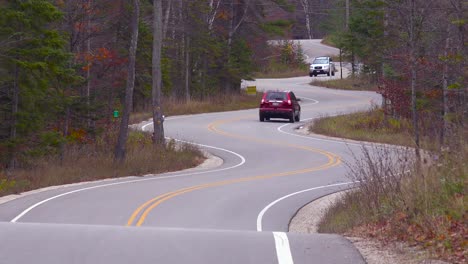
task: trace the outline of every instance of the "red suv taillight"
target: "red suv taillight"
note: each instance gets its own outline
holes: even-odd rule
[[[266,101],[266,93],[264,93],[262,98],[261,101],[261,106],[260,104],[261,108],[264,104],[265,103],[269,102],[268,101],[267,99]]]
[[[289,92],[287,95],[287,102],[285,99],[285,103],[286,101],[289,106],[293,105],[292,104]]]

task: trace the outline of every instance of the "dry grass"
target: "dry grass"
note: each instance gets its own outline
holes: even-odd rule
[[[263,69],[253,74],[255,78],[286,78],[306,76],[308,75],[308,64],[295,65],[291,65],[278,63],[271,63]]]
[[[465,206],[467,199],[465,195],[467,186],[468,166],[466,155],[468,147],[464,139],[465,131],[453,134],[451,138],[450,147],[438,152],[424,152],[423,166],[415,166],[414,153],[413,149],[389,147],[363,147],[361,152],[355,154],[354,158],[346,163],[349,169],[348,177],[357,182],[356,189],[346,194],[344,199],[335,204],[326,214],[319,227],[319,232],[346,233],[352,236],[371,237],[378,238],[384,242],[405,241],[412,245],[424,248],[435,258],[447,260],[453,263],[466,263],[468,254],[467,245],[468,229],[467,225],[468,219]],[[368,130],[368,134],[380,134],[380,130]],[[379,137],[375,135],[371,138]]]
[[[113,159],[113,150],[110,138],[103,139],[95,145],[70,146],[65,153],[63,160],[56,156],[50,156],[33,161],[33,166],[27,169],[17,169],[8,179],[3,177],[4,180],[0,181],[0,196],[9,194],[22,192],[43,187],[50,186],[109,178],[113,178],[132,175],[135,176],[160,173],[179,170],[194,167],[201,163],[204,159],[203,154],[193,146],[189,145],[181,145],[176,148],[174,143],[169,143],[166,148],[154,148],[151,141],[150,135],[140,132],[131,132],[127,148],[127,154],[124,162],[116,164]]]
[[[192,100],[188,102],[179,99],[171,98],[164,100],[163,105],[164,115],[169,116],[191,114],[195,114],[213,112],[230,111],[255,108],[259,106],[262,94],[258,93],[256,96],[248,95],[243,92],[239,94],[222,94],[203,100]],[[130,119],[131,123],[138,123],[152,117],[150,110],[130,114],[132,115]]]
[[[391,118],[385,119],[383,111],[376,108],[374,108],[367,111],[333,117],[326,117],[318,119],[309,128],[310,132],[336,137],[352,139],[362,141],[376,142],[407,146],[415,146],[411,136],[412,131],[409,123],[403,120],[398,120]]]
[[[287,78],[298,77],[307,76],[308,74],[308,70],[306,69],[300,68],[298,69],[282,70],[268,71],[270,72],[255,73],[255,78],[268,78],[266,79],[275,78]]]
[[[17,193],[48,186],[103,179],[134,175],[156,174],[171,171],[175,171],[193,167],[201,163],[204,159],[203,154],[193,146],[183,145],[177,147],[171,142],[166,149],[153,147],[150,136],[141,132],[131,131],[127,146],[127,153],[125,162],[116,164],[113,159],[113,153],[117,135],[116,127],[107,129],[93,144],[79,144],[67,146],[63,159],[53,155],[26,161],[29,165],[14,171],[7,177],[4,172],[0,171],[0,196],[13,193]],[[253,96],[242,94],[223,94],[200,100],[193,100],[189,102],[184,102],[174,99],[166,99],[163,104],[165,116],[237,110],[258,107],[261,98],[261,94]],[[148,119],[152,116],[150,110],[131,114],[130,123],[137,123]]]
[[[367,77],[353,77],[355,78],[348,77],[350,78],[339,79],[335,79],[324,81],[315,80],[310,83],[312,85],[329,88],[347,90],[355,90],[376,91],[377,89],[377,85],[372,83]]]
[[[331,47],[335,47],[336,48],[335,44],[333,42],[331,37],[330,36],[326,36],[322,39],[321,44],[323,44]]]

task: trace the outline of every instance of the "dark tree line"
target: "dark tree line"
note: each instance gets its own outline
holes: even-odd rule
[[[343,18],[335,26],[334,42],[341,48],[353,66],[353,73],[370,77],[379,87],[380,91],[385,98],[384,110],[388,117],[395,120],[410,119],[413,127],[417,154],[419,155],[420,140],[422,136],[431,138],[440,145],[444,145],[450,137],[456,136],[456,131],[465,131],[467,110],[466,98],[467,86],[466,76],[467,48],[465,37],[466,33],[467,6],[462,0],[429,1],[411,0],[398,1],[390,0],[371,1],[365,0],[356,1],[350,0],[350,21],[345,21],[345,11],[334,11],[334,16]],[[337,6],[345,7],[345,1],[336,1]]]
[[[182,102],[207,99],[218,93],[238,93],[241,79],[250,78],[253,71],[265,64],[265,58],[271,55],[272,49],[265,44],[268,38],[288,37],[294,23],[289,18],[292,11],[290,1],[258,0],[141,0],[137,2],[120,0],[12,0],[0,2],[0,169],[11,169],[27,166],[31,158],[47,155],[62,155],[70,144],[93,144],[100,135],[116,130],[123,112],[122,126],[126,127],[129,112],[137,110],[153,111],[155,124],[161,124],[158,135],[163,138],[162,116],[165,112],[160,105],[169,98]],[[119,111],[119,120],[113,117],[115,110]],[[160,66],[156,68],[153,60],[160,61]],[[160,57],[154,56],[160,48]],[[134,16],[137,8],[139,17]],[[162,37],[155,38],[155,33]],[[159,49],[154,43],[159,42]]]

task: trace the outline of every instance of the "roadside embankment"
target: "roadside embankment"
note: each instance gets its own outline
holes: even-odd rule
[[[468,253],[466,241],[468,236],[466,206],[466,173],[468,168],[465,157],[467,148],[462,135],[454,133],[450,146],[439,151],[433,149],[428,157],[421,160],[421,165],[415,167],[413,151],[407,152],[399,157],[392,147],[373,149],[371,143],[362,148],[363,154],[355,156],[355,160],[345,162],[348,166],[348,176],[351,180],[360,182],[360,188],[342,195],[334,195],[315,201],[301,209],[291,223],[290,230],[309,233],[317,230],[322,233],[339,233],[349,238],[361,252],[368,263],[442,263],[432,259],[438,259],[452,263],[466,263]],[[341,117],[340,122],[334,122],[333,130],[348,131],[342,127],[357,120]],[[379,130],[372,131],[373,126],[369,126],[367,134],[377,134]],[[306,125],[301,133],[311,133]],[[395,132],[399,137],[404,137],[405,133],[399,135]],[[366,130],[366,126],[361,126],[362,130]],[[320,125],[320,121],[314,123]]]

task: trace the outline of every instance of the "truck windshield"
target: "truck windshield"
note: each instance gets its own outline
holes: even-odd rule
[[[313,64],[328,64],[328,60],[326,59],[315,59],[313,62]]]

